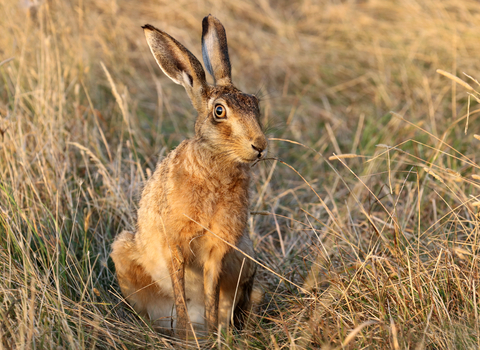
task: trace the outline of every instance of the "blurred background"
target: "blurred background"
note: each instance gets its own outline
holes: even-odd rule
[[[283,281],[264,268],[258,268],[258,287],[263,295],[242,333],[230,329],[191,346],[229,348],[349,348],[476,349],[480,347],[478,276],[479,222],[479,86],[475,79],[480,79],[480,2],[467,0],[249,1],[159,1],[89,0],[67,1],[0,0],[0,344],[0,348],[135,348],[179,346],[176,341],[158,334],[122,301],[109,254],[114,236],[125,229],[134,230],[140,190],[160,159],[184,139],[193,136],[195,113],[183,88],[170,81],[157,66],[147,46],[141,26],[148,23],[171,34],[201,60],[201,20],[210,13],[220,19],[227,32],[233,80],[238,88],[261,97],[262,120],[269,138],[270,159],[256,166],[249,229],[260,262],[296,285]]]

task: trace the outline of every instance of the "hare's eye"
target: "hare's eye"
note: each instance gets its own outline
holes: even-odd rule
[[[225,108],[221,105],[216,105],[214,109],[214,114],[216,118],[225,118],[226,116],[226,112]]]

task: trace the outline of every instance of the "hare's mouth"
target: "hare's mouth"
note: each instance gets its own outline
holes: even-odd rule
[[[261,157],[257,157],[245,158],[241,158],[242,161],[246,163],[255,163],[255,164],[259,162],[260,161],[262,161],[265,157],[263,156]]]

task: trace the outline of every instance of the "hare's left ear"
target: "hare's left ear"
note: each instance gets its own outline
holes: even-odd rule
[[[207,70],[213,77],[216,85],[227,85],[231,84],[231,68],[228,51],[226,33],[224,28],[220,21],[210,14],[202,20],[202,53],[205,66]]]

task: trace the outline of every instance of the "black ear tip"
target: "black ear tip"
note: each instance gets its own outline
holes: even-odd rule
[[[207,15],[209,16],[204,17],[202,21],[202,39],[205,36],[208,31],[208,18],[212,15]]]
[[[141,27],[145,30],[153,30],[157,29],[153,26],[149,24],[146,24]]]

